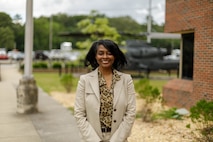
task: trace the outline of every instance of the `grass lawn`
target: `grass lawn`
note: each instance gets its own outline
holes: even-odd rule
[[[45,92],[49,93],[55,91],[62,92],[66,92],[65,88],[64,88],[60,82],[60,77],[58,73],[46,72],[36,72],[32,74],[34,74],[34,77],[38,86],[44,90]],[[150,80],[150,85],[151,85],[158,88],[161,93],[162,91],[162,87],[169,81],[167,80]],[[72,92],[76,91],[77,83],[79,78],[75,78],[73,83]],[[139,79],[134,79],[134,83],[135,82]]]
[[[150,80],[150,85],[154,87],[157,87],[158,88],[160,92],[162,92],[163,86],[169,81],[167,80]]]
[[[62,84],[61,85],[60,78],[61,78],[58,73],[48,72],[49,73],[45,72],[44,73],[40,72],[34,72],[36,73],[32,73],[34,74],[34,78],[36,81],[37,85],[41,88],[46,92],[49,93],[55,91],[62,92],[66,92],[66,90]],[[74,81],[72,91],[75,91],[76,90],[77,82],[79,78],[75,78]]]
[[[49,93],[53,91],[60,91],[64,92],[66,91],[64,87],[61,85],[60,80],[60,75],[59,77],[58,73],[50,73],[52,72],[46,73],[37,72],[32,74],[34,74],[34,77],[38,86],[42,88],[45,92]]]

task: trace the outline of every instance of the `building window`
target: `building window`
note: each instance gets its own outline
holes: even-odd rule
[[[193,64],[194,42],[194,33],[191,33],[187,34],[182,34],[183,44],[183,49],[182,54],[183,52],[182,61],[182,79],[188,79],[192,80],[193,78]]]

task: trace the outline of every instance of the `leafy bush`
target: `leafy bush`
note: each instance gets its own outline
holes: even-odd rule
[[[47,63],[43,62],[35,62],[37,63],[33,63],[33,68],[38,69],[44,69],[48,68],[48,67]]]
[[[55,69],[61,69],[62,67],[61,63],[57,62],[56,62],[52,64],[52,68]]]
[[[159,89],[150,85],[148,79],[143,79],[139,80],[139,81],[135,83],[135,88],[136,92],[138,92],[140,98],[144,99],[145,101],[145,106],[144,104],[141,114],[142,112],[142,117],[143,121],[151,121],[152,119],[153,109],[152,111],[154,102],[156,102],[160,100],[161,100],[162,97],[161,97]]]
[[[74,78],[72,74],[66,74],[62,76],[60,80],[60,81],[65,88],[67,92],[67,93],[71,92],[72,86],[73,86],[73,82]]]
[[[155,119],[178,119],[178,120],[182,119],[182,115],[181,115],[175,111],[178,109],[174,108],[171,108],[167,110],[164,110],[159,113],[154,114],[153,117]]]
[[[212,101],[201,100],[197,102],[195,106],[191,107],[190,112],[190,117],[193,123],[196,124],[197,128],[196,129],[199,133],[200,134],[199,136],[195,135],[196,140],[202,142],[212,142],[213,140],[213,101]],[[190,128],[190,125],[186,126]]]
[[[72,63],[68,62],[70,63],[65,63],[65,68],[68,68],[76,66],[74,65],[76,64]]]
[[[136,83],[135,84],[136,92],[138,92],[140,98],[141,98],[145,99],[146,103],[152,103],[156,101],[161,99],[161,97],[159,89],[150,85],[149,82],[149,80],[147,79],[142,79],[140,80]]]

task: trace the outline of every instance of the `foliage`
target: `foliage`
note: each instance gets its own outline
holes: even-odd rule
[[[158,88],[151,86],[148,79],[140,79],[136,84],[135,86],[136,90],[138,93],[140,98],[146,99],[144,100],[148,103],[152,103],[156,101],[157,100],[161,99],[160,93]]]
[[[50,93],[55,91],[60,92],[67,92],[67,91],[63,85],[62,84],[60,80],[61,80],[61,76],[58,75],[58,73],[48,72],[34,72],[33,74],[38,86],[42,88],[45,92]],[[77,83],[79,78],[73,76],[72,89],[71,91],[75,91],[76,87],[77,87]]]
[[[208,102],[205,100],[200,100],[195,106],[191,107],[190,111],[191,113],[190,118],[191,116],[192,121],[196,123],[197,122],[203,122],[207,124],[209,124],[209,122],[213,121],[213,102]]]
[[[12,21],[11,17],[7,14],[3,12],[0,12],[0,27],[11,27],[12,25]]]
[[[9,50],[13,48],[14,46],[14,41],[15,43],[14,38],[15,40],[14,32],[12,28],[13,25],[11,17],[7,14],[2,12],[0,12],[0,48],[6,48],[6,50]]]
[[[152,120],[153,110],[152,111],[154,102],[158,102],[157,101],[161,100],[162,97],[161,96],[158,88],[154,87],[149,84],[149,80],[147,79],[141,79],[136,83],[135,84],[135,89],[136,91],[139,95],[139,97],[145,100],[145,104],[144,105],[141,113],[142,115],[142,120],[148,122]]]
[[[34,43],[34,50],[43,50],[41,49],[45,50],[43,49],[47,50],[49,49],[49,45],[48,45],[49,43],[45,41],[49,41],[47,40],[43,40],[45,39],[49,39],[49,19],[44,17],[40,17],[42,18],[36,19],[34,21],[34,36],[35,34]]]
[[[107,18],[103,17],[98,17],[98,13],[97,13],[93,11],[93,13],[92,11],[88,17],[88,18],[82,20],[77,24],[79,29],[81,29],[81,32],[87,34],[91,34],[90,38],[89,38],[84,41],[77,42],[76,44],[79,48],[83,49],[87,49],[91,46],[92,42],[97,40],[101,38],[106,39],[110,39],[116,42],[118,42],[118,39],[120,36],[117,31],[116,28],[112,27],[109,26],[109,22]]]
[[[24,27],[19,23],[17,23],[12,26],[12,27],[14,34],[14,39],[15,41],[14,46],[11,47],[16,48],[21,51],[24,51],[24,33],[25,35],[24,31],[25,33]]]
[[[34,63],[33,64],[33,68],[46,69],[48,68],[48,64],[44,62],[36,62]]]
[[[213,140],[213,106],[213,101],[211,101],[201,100],[197,102],[195,106],[191,107],[190,112],[190,117],[193,123],[196,124],[197,128],[197,130],[201,135],[199,136],[195,135],[195,139],[198,141],[203,142],[212,142]],[[188,127],[190,127],[189,124]]]
[[[139,24],[134,20],[130,17],[128,16],[123,16],[119,17],[115,17],[107,19],[109,20],[109,25],[112,27],[116,27],[116,28],[118,32],[135,33],[140,33],[142,31],[146,31],[146,28],[142,28],[140,24]]]
[[[77,49],[82,48],[88,48],[91,44],[91,42],[100,38],[109,38],[115,41],[121,45],[124,45],[125,40],[132,39],[139,39],[146,40],[146,36],[132,36],[118,35],[121,33],[128,33],[132,34],[145,33],[147,29],[146,23],[140,24],[138,23],[129,16],[125,16],[110,18],[96,11],[91,11],[90,15],[76,15],[72,16],[62,13],[55,14],[48,17],[42,16],[34,19],[34,42],[33,40],[34,50],[51,50],[49,45],[52,44],[52,50],[53,49],[59,49],[61,43],[65,41],[69,41],[73,43],[73,48]],[[21,17],[17,13],[13,19],[6,13],[0,12],[0,27],[2,28],[0,32],[0,46],[3,46],[7,48],[7,50],[11,50],[15,48],[21,51],[25,50],[24,49],[24,35],[25,23],[20,23]],[[152,39],[152,45],[157,47],[170,48],[179,48],[180,42],[175,40],[166,39]],[[61,36],[60,33],[81,32],[81,31],[87,33],[96,32],[100,32],[104,36],[98,36],[97,34],[93,34],[91,37],[85,38],[78,36]],[[162,32],[164,28],[164,25],[157,25],[153,20],[152,30],[156,32]],[[84,21],[84,25],[79,26],[80,21]],[[52,34],[52,43],[51,44],[49,38]]]
[[[166,48],[169,55],[170,54],[171,54],[172,49],[179,49],[180,47],[180,42],[181,44],[180,39],[152,39],[152,46],[162,48]]]
[[[158,99],[162,98],[160,97],[160,93],[158,89],[153,87],[154,86],[146,85],[145,85],[144,89],[139,90],[139,94],[141,98],[145,99],[147,103],[152,103]]]
[[[72,62],[67,62],[69,63],[65,63],[65,68],[68,68],[73,67],[77,64],[75,64]]]
[[[0,48],[6,48],[8,50],[12,49],[14,45],[14,35],[12,29],[9,27],[0,27],[0,34],[1,32],[0,37]]]
[[[52,64],[52,68],[55,69],[61,69],[62,68],[62,64],[59,62],[55,62]]]
[[[121,45],[126,45],[121,43],[123,42],[130,39],[134,38],[135,39],[146,40],[146,36],[139,36],[141,37],[137,36],[128,36],[128,34],[139,34],[143,32],[146,32],[147,29],[146,26],[141,25],[138,23],[133,19],[129,16],[120,16],[122,17],[118,17],[108,18],[109,22],[109,24],[111,27],[115,27],[117,30],[120,35],[121,33],[121,37],[119,39]]]
[[[161,111],[160,113],[157,113],[153,115],[153,119],[178,119],[178,120],[182,119],[182,115],[181,115],[175,111],[178,109],[174,108],[169,108],[171,109]]]
[[[67,93],[71,92],[71,90],[73,86],[73,78],[74,78],[72,74],[65,74],[61,77],[60,81],[65,88],[67,92]]]
[[[45,92],[50,93],[55,91],[62,92],[66,92],[65,88],[64,88],[60,82],[60,75],[59,77],[58,73],[45,72],[41,73],[43,72],[36,72],[34,73],[33,74],[35,79],[38,86],[42,88]]]

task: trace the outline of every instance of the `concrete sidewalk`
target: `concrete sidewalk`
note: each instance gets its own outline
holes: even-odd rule
[[[80,142],[79,133],[74,118],[70,111],[65,108],[53,99],[40,89],[39,90],[38,99],[39,97],[38,104],[38,113],[30,114],[18,114],[16,111],[16,89],[22,76],[18,71],[18,64],[1,64],[1,70],[0,93],[0,142]]]

